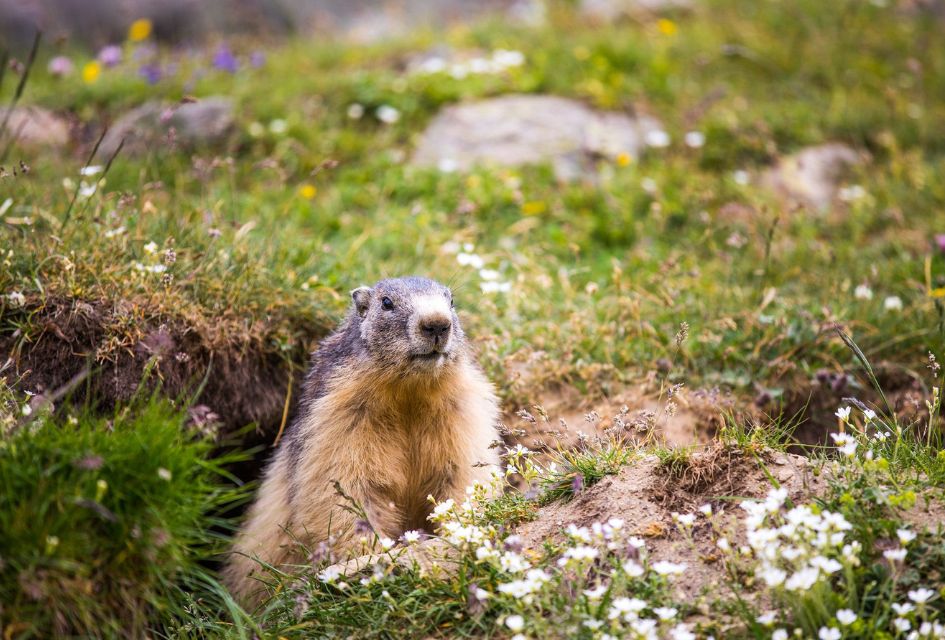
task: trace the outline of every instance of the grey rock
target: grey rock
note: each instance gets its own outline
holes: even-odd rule
[[[66,146],[70,139],[70,128],[68,122],[63,118],[46,109],[34,106],[20,106],[14,108],[7,121],[6,131],[3,135],[3,141],[15,140],[13,148],[28,149],[32,150],[46,148],[58,149]],[[0,107],[0,124],[5,119],[8,110]]]
[[[594,160],[603,157],[612,159],[623,153],[637,158],[645,146],[646,132],[660,128],[658,121],[648,117],[632,117],[624,113],[596,111],[578,101],[554,96],[513,94],[485,100],[449,106],[437,115],[422,135],[412,160],[415,166],[433,166],[445,171],[466,171],[477,165],[517,166],[550,162],[561,180],[570,180],[588,176],[593,169]]]
[[[806,148],[779,161],[776,166],[762,174],[760,183],[786,197],[820,209],[825,209],[833,202],[837,195],[842,181],[851,168],[862,163],[864,159],[859,153],[850,147],[839,143],[830,143]]]
[[[284,35],[317,32],[322,35],[368,41],[400,36],[419,28],[433,28],[495,16],[521,23],[539,22],[544,16],[543,0],[186,0],[0,0],[0,37],[18,56],[27,50],[36,30],[42,30],[49,41],[64,37],[92,48],[123,41],[131,22],[141,17],[153,21],[155,38],[172,43],[187,43],[241,34]]]
[[[622,17],[650,13],[662,13],[688,9],[692,8],[693,0],[581,0],[579,7],[579,12],[590,19],[600,21],[611,21]]]
[[[155,101],[148,102],[125,114],[113,123],[100,146],[100,157],[109,158],[117,149],[121,141],[125,140],[122,152],[131,155],[140,155],[160,147],[167,147],[172,139],[184,149],[215,147],[222,145],[228,138],[234,124],[234,105],[228,97],[210,97],[192,103],[172,105]]]

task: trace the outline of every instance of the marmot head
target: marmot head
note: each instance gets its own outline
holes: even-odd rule
[[[353,315],[359,325],[361,338],[369,357],[382,367],[395,373],[439,374],[454,366],[465,351],[465,338],[454,310],[452,294],[447,287],[430,279],[418,277],[405,277],[380,281],[371,287],[360,287],[352,291]]]

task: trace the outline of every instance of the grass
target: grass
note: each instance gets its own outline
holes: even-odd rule
[[[519,401],[555,384],[569,384],[597,398],[614,392],[672,354],[675,327],[688,320],[693,335],[672,375],[754,396],[758,387],[789,395],[822,368],[840,370],[853,362],[829,327],[841,322],[874,357],[894,370],[914,368],[927,351],[943,347],[937,299],[928,294],[938,286],[944,260],[931,241],[940,228],[945,193],[932,177],[941,172],[942,55],[921,44],[936,35],[939,24],[857,2],[778,4],[720,2],[679,17],[670,36],[648,21],[590,29],[562,8],[552,11],[549,33],[494,24],[455,30],[444,37],[456,49],[510,47],[525,53],[526,65],[507,74],[456,80],[402,74],[404,56],[432,43],[433,33],[362,48],[294,42],[269,51],[266,67],[229,74],[206,70],[207,54],[161,54],[180,71],[151,88],[130,67],[108,72],[92,85],[35,72],[22,100],[71,111],[98,127],[141,99],[224,94],[237,102],[237,136],[221,154],[156,149],[140,158],[118,156],[100,193],[79,204],[65,233],[59,228],[73,191],[59,188],[64,176],[78,183],[76,156],[25,156],[32,172],[6,181],[13,204],[6,216],[31,219],[32,224],[3,224],[9,254],[0,289],[25,293],[33,309],[49,296],[133,301],[155,325],[178,317],[204,328],[212,341],[266,327],[263,349],[302,364],[305,345],[328,329],[346,305],[346,290],[388,274],[441,273],[456,289],[464,317],[506,399]],[[602,166],[599,186],[557,184],[546,167],[445,175],[404,165],[413,140],[442,104],[507,92],[547,92],[572,96],[603,108],[640,107],[660,117],[676,143],[627,166]],[[763,189],[733,181],[734,169],[760,170],[783,154],[824,141],[841,141],[870,152],[873,160],[850,177],[867,195],[827,211],[791,210]],[[478,295],[479,278],[442,247],[466,240],[514,286],[510,295]],[[3,322],[21,330],[20,341],[34,341],[43,328],[7,305]],[[177,251],[170,282],[134,267],[158,262],[171,246]],[[107,359],[126,343],[128,328],[111,327],[99,358]],[[371,115],[383,103],[400,109],[401,121],[388,127]],[[508,380],[509,365],[532,356],[528,379]],[[692,150],[679,142],[690,128],[705,132],[705,147]],[[866,282],[876,294],[872,300],[857,300],[852,289]],[[352,102],[365,105],[367,116],[351,121],[345,113]],[[903,299],[902,313],[887,311],[882,301],[893,294]],[[287,121],[286,134],[267,129],[273,118]],[[311,201],[300,193],[305,184],[317,189]],[[142,248],[153,240],[160,250],[152,256]],[[258,138],[248,133],[257,122],[265,126]]]
[[[141,635],[191,620],[200,608],[219,607],[229,597],[217,585],[207,561],[224,547],[231,525],[220,515],[242,495],[227,481],[224,467],[244,457],[238,453],[209,459],[213,444],[183,429],[182,419],[163,403],[150,403],[134,412],[126,411],[109,419],[73,416],[54,421],[41,418],[6,429],[0,448],[0,480],[5,488],[0,504],[0,597],[4,604],[0,621],[8,637],[27,638],[57,636],[108,637]],[[198,607],[190,594],[196,590],[204,595]]]
[[[506,578],[497,567],[469,558],[464,579],[437,580],[414,568],[344,592],[313,582],[290,582],[256,621],[229,608],[203,561],[224,536],[213,514],[231,496],[208,444],[180,434],[180,417],[163,405],[127,405],[143,377],[166,390],[204,389],[200,401],[221,412],[231,433],[254,421],[270,437],[283,420],[287,385],[303,377],[308,349],[344,314],[350,289],[382,277],[410,273],[435,275],[453,287],[462,320],[509,412],[571,388],[589,405],[655,378],[661,388],[722,389],[738,400],[720,436],[726,445],[754,454],[799,439],[821,445],[842,397],[855,396],[881,413],[897,444],[845,468],[819,506],[844,514],[863,543],[862,563],[820,603],[784,600],[783,621],[816,633],[844,602],[861,615],[860,637],[889,630],[891,601],[919,585],[936,584],[941,538],[920,538],[901,572],[891,576],[874,547],[889,540],[909,510],[940,498],[945,469],[938,447],[940,405],[925,372],[929,353],[945,354],[945,254],[936,238],[945,228],[945,73],[944,22],[899,8],[854,0],[778,2],[704,0],[688,12],[595,25],[581,18],[570,2],[550,2],[547,25],[535,28],[488,22],[367,45],[295,39],[268,47],[263,68],[244,64],[257,42],[231,42],[244,63],[235,75],[210,68],[211,50],[157,51],[155,61],[173,72],[149,86],[132,61],[106,70],[94,84],[44,71],[54,52],[88,60],[89,54],[44,42],[27,82],[10,70],[0,85],[0,102],[45,106],[81,122],[73,146],[56,151],[12,147],[0,176],[0,343],[13,360],[0,369],[17,391],[4,401],[2,536],[3,625],[13,636],[38,637],[61,631],[109,636],[127,627],[183,637],[246,636],[260,620],[283,635],[509,635],[508,615],[531,615],[528,630],[550,633],[581,623],[592,604],[560,573],[540,615],[516,599],[500,599],[481,610],[469,600],[471,581],[494,588]],[[508,93],[542,93],[575,98],[596,108],[640,112],[658,117],[673,141],[628,163],[597,160],[594,180],[560,183],[549,166],[476,169],[464,175],[411,167],[408,160],[418,137],[442,106]],[[110,161],[90,154],[105,127],[143,101],[232,97],[236,111],[233,135],[218,146],[187,149],[168,144],[117,155],[92,195],[80,168]],[[536,518],[540,505],[567,499],[632,461],[637,452],[617,444],[561,452],[556,473],[524,479],[534,489],[485,503],[477,526],[507,527]],[[828,141],[849,144],[870,159],[841,180],[851,196],[824,209],[794,205],[753,179],[790,153]],[[454,78],[407,74],[408,58],[443,41],[456,51],[516,49],[526,63],[503,74]],[[75,405],[109,411],[111,423],[63,403],[55,417],[11,434],[27,391],[52,393],[86,365],[94,373],[71,393]],[[508,293],[484,293],[478,270],[458,263],[456,249],[466,243],[512,287]],[[691,451],[653,446],[665,469],[680,476],[691,467]],[[661,581],[620,584],[618,591],[669,603]],[[931,399],[914,422],[900,417],[910,393]],[[162,548],[128,531],[152,531],[158,521],[171,538]],[[97,471],[76,468],[88,449],[107,462]],[[746,613],[739,634],[770,636]],[[385,125],[375,114],[385,104],[399,110],[399,121]],[[559,548],[534,561],[553,574]],[[266,413],[225,407],[237,395]],[[174,347],[167,353],[149,346],[166,331]],[[690,130],[705,134],[701,148],[682,143]],[[724,602],[721,611],[745,613],[739,602]],[[363,106],[363,118],[348,117],[351,104]],[[126,60],[145,46],[125,43]]]

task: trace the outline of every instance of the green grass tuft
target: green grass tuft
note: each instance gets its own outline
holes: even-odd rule
[[[203,607],[214,606],[212,574],[204,563],[222,547],[229,525],[218,514],[241,495],[224,481],[223,466],[241,456],[209,457],[213,445],[185,429],[181,417],[164,403],[152,402],[137,411],[126,411],[109,420],[84,417],[51,421],[39,420],[22,426],[0,442],[0,601],[4,602],[0,617],[8,638],[140,636],[193,615],[197,598]]]

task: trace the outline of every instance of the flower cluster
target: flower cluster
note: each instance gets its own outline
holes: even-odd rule
[[[808,505],[802,505],[783,511],[788,492],[783,489],[772,489],[764,501],[745,501],[740,507],[746,512],[744,523],[748,545],[758,564],[757,573],[768,587],[778,587],[790,592],[805,592],[821,581],[828,580],[847,565],[853,566],[859,562],[860,543],[854,541],[850,542],[845,538],[852,526],[841,514],[825,511],[816,511]]]
[[[442,57],[438,56],[429,57],[421,62],[412,69],[413,73],[420,75],[440,74],[445,73],[455,79],[462,79],[471,75],[500,74],[523,65],[525,61],[525,57],[521,52],[512,50],[498,49],[488,57],[477,57],[464,61],[451,63]]]
[[[480,288],[483,293],[507,293],[511,291],[511,282],[502,280],[502,275],[498,270],[487,268],[485,261],[475,250],[475,246],[471,243],[464,243],[448,242],[443,245],[443,251],[447,253],[455,253],[457,262],[462,266],[471,268],[477,271],[480,279]]]
[[[477,486],[469,490],[467,499],[460,503],[449,500],[436,505],[430,519],[439,525],[443,539],[469,562],[467,580],[473,582],[469,597],[481,611],[491,607],[500,613],[501,623],[519,640],[563,633],[570,636],[581,633],[603,640],[622,638],[691,640],[697,637],[681,619],[679,609],[664,603],[669,579],[685,571],[686,565],[668,561],[651,561],[644,540],[629,533],[623,520],[615,518],[585,526],[567,525],[560,543],[546,545],[543,552],[524,547],[522,538],[488,524],[483,508],[504,482],[503,477],[495,473],[491,488]],[[528,480],[549,472],[532,461],[530,451],[520,445],[506,451],[509,469],[506,475],[517,474]],[[566,620],[554,622],[543,615],[551,599],[563,592],[576,594],[566,613]]]

